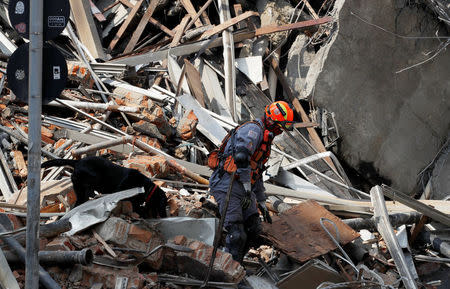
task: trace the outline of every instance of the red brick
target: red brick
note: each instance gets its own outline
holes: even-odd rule
[[[171,264],[177,268],[170,268],[173,270],[177,270],[180,275],[185,273],[190,274],[198,278],[204,278],[203,274],[207,269],[212,256],[213,247],[196,240],[187,239],[183,236],[177,236],[171,241],[176,244],[181,244],[195,250],[190,253],[183,253],[177,252],[175,255],[175,262],[171,262],[170,258],[164,260],[164,265]],[[233,260],[230,254],[219,250],[217,251],[212,273],[211,274],[211,280],[218,281],[234,282],[237,283],[245,276],[245,270],[239,263]]]
[[[71,243],[69,238],[60,236],[54,239],[50,242],[49,242],[45,248],[45,250],[52,251],[71,251],[75,250],[75,248]]]
[[[164,177],[168,175],[170,171],[170,167],[167,161],[164,156],[157,155],[157,156],[139,155],[131,159],[124,161],[124,165],[127,167],[136,169],[140,171],[145,174],[152,176]]]
[[[177,132],[178,136],[182,138],[184,140],[188,140],[194,137],[196,132],[196,128],[198,123],[198,120],[193,111],[191,109],[191,111],[183,116],[183,117],[180,121],[177,127]]]
[[[91,266],[83,266],[83,278],[80,285],[89,288],[96,283],[103,283],[105,286],[105,288],[115,288],[116,280],[117,277],[128,277],[128,288],[131,288],[133,286],[138,289],[143,288],[145,278],[138,272],[138,268],[136,266],[131,268],[123,269],[118,269],[94,264]]]
[[[182,235],[179,235],[175,237],[174,240],[174,244],[179,245],[184,245],[187,240],[187,238],[186,237]]]

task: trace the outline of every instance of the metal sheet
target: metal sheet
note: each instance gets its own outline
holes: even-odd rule
[[[303,262],[324,254],[332,250],[336,249],[336,246],[323,229],[320,223],[320,218],[323,217],[332,220],[336,225],[339,231],[340,241],[341,244],[346,244],[360,236],[359,234],[344,223],[337,217],[316,202],[311,200],[298,205],[278,216],[273,216],[273,224],[263,223],[263,235],[273,242],[274,246],[282,251],[286,254],[298,261]],[[335,230],[333,226],[327,222],[324,226],[335,236]]]
[[[88,201],[73,209],[65,215],[62,219],[68,218],[72,225],[72,229],[64,234],[70,236],[91,226],[104,221],[108,218],[111,212],[116,206],[119,201],[132,197],[136,195],[144,192],[144,188],[135,188],[123,191],[112,194],[106,195],[100,198]]]
[[[294,289],[299,288],[300,283],[302,289],[314,289],[318,287],[321,283],[326,282],[338,283],[346,281],[340,276],[340,274],[325,263],[318,260],[311,260],[296,270],[291,274],[282,280],[277,284],[280,289]]]
[[[149,222],[156,224],[156,228],[160,231],[163,236],[165,240],[173,239],[175,236],[182,235],[186,236],[188,238],[197,240],[202,242],[208,245],[213,246],[213,244],[216,228],[217,219],[213,218],[203,218],[199,219],[187,217],[174,217],[170,218],[149,220]]]

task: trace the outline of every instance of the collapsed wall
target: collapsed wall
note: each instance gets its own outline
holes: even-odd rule
[[[436,51],[450,42],[448,38],[432,38],[437,35],[449,37],[448,28],[425,4],[418,4],[413,1],[400,0],[396,1],[386,0],[374,1],[336,0],[334,13],[338,20],[335,29],[327,43],[316,53],[306,46],[304,36],[300,35],[294,44],[299,47],[291,50],[287,73],[293,87],[300,92],[300,96],[312,100],[314,105],[334,112],[341,137],[337,152],[348,164],[357,169],[369,179],[376,180],[384,179],[394,187],[406,192],[411,192],[415,185],[418,174],[435,156],[447,139],[450,121],[450,68],[450,53],[444,49],[431,60],[407,70],[399,71],[422,61],[434,55]],[[381,27],[391,32],[382,31]]]

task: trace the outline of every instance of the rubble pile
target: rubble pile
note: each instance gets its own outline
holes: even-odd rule
[[[68,67],[68,79],[65,90],[55,99],[42,107],[42,161],[61,158],[78,159],[93,155],[102,156],[121,166],[136,169],[151,179],[167,193],[167,219],[144,219],[128,199],[144,192],[137,188],[106,195],[100,195],[79,206],[74,206],[77,200],[70,178],[72,170],[66,166],[41,170],[40,211],[41,215],[39,256],[42,270],[63,288],[193,288],[202,286],[211,259],[219,209],[214,199],[208,192],[208,181],[211,171],[206,165],[208,154],[217,147],[230,129],[247,120],[261,117],[267,104],[274,100],[286,100],[295,108],[297,125],[293,131],[284,133],[275,139],[269,164],[264,177],[273,224],[263,224],[265,245],[250,249],[242,264],[233,260],[230,254],[218,249],[207,286],[215,288],[237,288],[244,285],[253,288],[420,288],[444,288],[450,286],[448,233],[450,206],[448,201],[428,200],[426,190],[420,201],[386,186],[376,186],[368,193],[354,187],[335,155],[329,150],[339,137],[335,122],[299,101],[300,94],[291,85],[284,72],[293,39],[299,35],[311,40],[304,45],[313,50],[335,33],[334,1],[256,1],[70,0],[72,15],[65,32],[51,42],[65,55]],[[17,100],[6,79],[6,63],[11,53],[25,40],[8,24],[7,4],[0,3],[0,49],[0,192],[0,269],[14,278],[0,279],[0,288],[25,288],[24,262],[14,248],[25,246],[28,162],[28,104]]]

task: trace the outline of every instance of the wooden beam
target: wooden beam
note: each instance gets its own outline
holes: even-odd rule
[[[188,13],[191,17],[193,20],[197,15],[198,14],[196,11],[191,1],[189,0],[180,0],[181,3],[184,7]],[[194,23],[196,27],[200,27],[204,25],[202,23],[197,16],[197,19],[193,21],[196,23]]]
[[[277,25],[271,25],[265,26],[260,28],[255,31],[255,36],[259,36],[272,33],[284,31],[288,30],[299,29],[305,28],[312,27],[330,22],[334,19],[334,18],[326,16],[328,17],[324,17],[314,20],[303,21],[279,26]]]
[[[209,18],[207,13],[205,12],[207,11],[202,11],[201,13],[201,17],[203,21],[205,24],[206,25],[212,25],[212,24]]]
[[[327,21],[323,21],[321,17],[319,20],[306,21],[295,23],[294,27],[290,24],[277,27],[277,29],[269,29],[261,28],[254,31],[246,32],[240,32],[233,35],[233,42],[240,42],[246,39],[254,38],[257,32],[259,36],[285,30],[294,29],[304,29],[326,23],[333,19],[330,17],[326,17]],[[109,61],[109,63],[123,63],[132,66],[140,64],[147,64],[151,62],[163,60],[167,58],[167,53],[169,49],[162,49],[162,50],[143,53],[138,55],[122,57]],[[204,47],[202,46],[210,40],[204,40],[193,43],[182,45],[176,47],[170,48],[171,55],[178,56],[187,55],[198,51]],[[209,43],[208,48],[214,48],[223,45],[223,40],[221,36]]]
[[[152,17],[150,17],[149,22],[160,29],[162,31],[171,37],[174,37],[175,33],[167,27]]]
[[[224,27],[222,36],[222,40],[224,63],[225,84],[224,87],[225,95],[233,120],[236,121],[238,120],[236,105],[236,82],[235,59],[234,42],[234,38],[231,25],[229,25],[231,19],[232,20],[229,8],[229,0],[218,0],[219,14],[221,24],[217,27]],[[239,15],[243,19],[243,15]]]
[[[236,16],[244,14],[243,13],[242,5],[240,4],[234,4],[233,7],[234,11]],[[237,28],[238,29],[242,29],[247,27],[245,23],[240,22],[236,24]]]
[[[194,15],[190,22],[187,25],[185,29],[186,30],[190,29],[190,28],[194,23],[205,11],[210,4],[211,4],[212,0],[208,0],[201,8],[197,13],[198,14]],[[206,24],[211,24],[209,20],[209,18]]]
[[[185,64],[186,74],[188,82],[188,84],[193,95],[202,107],[206,108],[205,103],[204,96],[202,87],[202,83],[200,74],[193,64],[192,64],[186,59],[184,59]]]
[[[311,122],[308,116],[297,98],[292,91],[288,82],[285,76],[279,67],[277,62],[272,58],[271,62],[271,66],[275,72],[281,84],[289,99],[292,103],[295,109],[300,116],[303,122]],[[310,127],[307,130],[309,134],[312,143],[315,148],[318,152],[325,152],[327,151],[322,142],[317,132],[314,128]],[[335,172],[338,172],[332,161],[329,157],[323,158]]]
[[[244,13],[228,20],[214,27],[213,29],[209,30],[202,34],[200,38],[200,40],[206,39],[212,36],[212,35],[220,33],[230,27],[252,16],[259,16],[259,13],[254,11],[248,11]]]
[[[150,16],[149,23],[150,23],[156,26],[162,31],[169,35],[169,36],[173,37],[175,33],[157,20],[155,18],[151,17]],[[127,0],[119,0],[122,4],[130,8],[133,8],[134,6],[132,3]]]
[[[442,212],[424,204],[410,197],[403,193],[396,191],[391,191],[388,187],[383,190],[384,195],[409,207],[421,213],[426,216],[447,226],[450,226],[450,217]]]
[[[409,240],[409,245],[412,247],[419,234],[423,229],[425,225],[429,220],[430,219],[426,216],[422,215],[420,219],[417,223],[415,223],[413,230],[412,228],[411,236]]]
[[[115,36],[113,40],[111,42],[109,46],[109,50],[113,50],[119,41],[130,24],[136,15],[140,8],[144,0],[138,0],[138,1],[131,11],[126,19],[122,24]],[[74,1],[79,1],[77,0],[71,0]]]
[[[184,32],[184,28],[185,28],[190,18],[190,15],[185,15],[181,22],[180,23],[173,39],[170,45],[170,47],[174,47],[177,46]]]
[[[106,59],[106,56],[103,50],[103,47],[99,36],[97,30],[92,14],[89,0],[70,0],[71,8],[80,41],[85,45],[94,58]]]
[[[123,53],[126,54],[132,51],[134,48],[149,21],[159,2],[159,0],[151,0],[151,1],[145,12],[138,25],[134,32]]]
[[[311,15],[314,19],[318,19],[319,17],[311,5],[307,0],[301,0],[301,1],[306,4],[305,5],[307,9]]]

